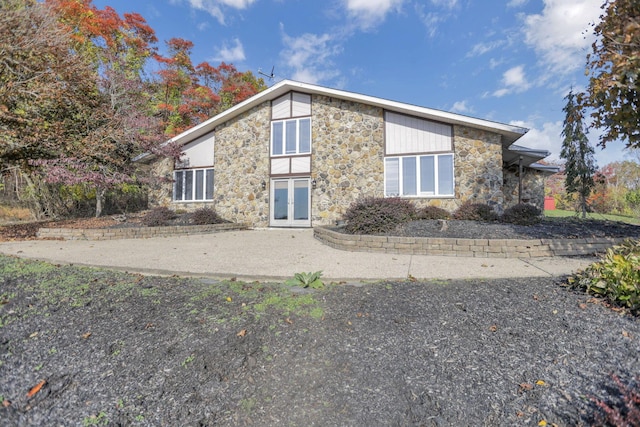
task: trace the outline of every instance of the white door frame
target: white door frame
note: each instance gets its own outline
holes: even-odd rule
[[[287,177],[285,178],[272,178],[270,181],[270,226],[275,227],[311,227],[311,177]],[[300,185],[300,189],[307,188],[306,213],[304,210],[304,201],[298,200],[296,205],[295,194],[296,196],[296,184]],[[283,211],[285,201],[281,200],[276,200],[276,188],[279,184],[280,187],[286,187],[286,213]],[[295,219],[297,213],[296,209],[301,208],[306,215],[306,218]],[[276,204],[279,204],[278,216],[281,217],[276,219]],[[283,196],[282,192],[280,191],[279,197]],[[285,188],[279,188],[278,190],[284,190]]]

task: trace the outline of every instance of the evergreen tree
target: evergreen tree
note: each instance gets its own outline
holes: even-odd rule
[[[563,110],[566,114],[564,122],[564,127],[562,132],[563,140],[562,148],[560,156],[566,161],[565,166],[566,180],[565,178],[565,188],[568,193],[577,193],[579,198],[579,205],[577,211],[582,211],[582,217],[585,218],[587,211],[587,199],[595,185],[594,179],[594,175],[597,171],[597,166],[594,157],[594,149],[590,144],[586,135],[583,123],[583,110],[578,105],[575,96],[571,90],[566,97],[567,103]]]

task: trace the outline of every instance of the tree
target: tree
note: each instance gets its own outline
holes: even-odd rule
[[[583,124],[583,111],[577,104],[575,96],[571,90],[566,97],[567,103],[563,109],[565,113],[564,127],[562,132],[563,140],[560,157],[566,160],[565,167],[566,178],[565,181],[565,188],[568,193],[577,193],[579,198],[578,211],[582,211],[582,217],[585,218],[587,211],[587,200],[595,184],[594,179],[597,168],[594,157],[594,149],[590,144],[586,136]]]
[[[594,108],[592,127],[604,129],[598,145],[605,147],[608,142],[616,140],[625,140],[628,147],[640,147],[640,3],[636,0],[607,0],[602,6],[604,13],[599,24],[595,25],[594,32],[597,37],[587,58],[587,71],[590,75],[589,85],[586,90],[586,95],[581,103],[585,107]]]
[[[82,55],[73,54],[68,32],[59,24],[55,15],[44,5],[34,0],[0,0],[0,162],[25,169],[29,159],[55,158],[83,128],[87,121],[86,113],[99,106],[99,97],[91,64]]]

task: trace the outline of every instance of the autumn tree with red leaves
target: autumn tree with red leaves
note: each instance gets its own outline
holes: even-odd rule
[[[207,63],[193,66],[191,59],[192,42],[181,38],[167,41],[168,55],[158,55],[155,32],[138,13],[120,15],[111,7],[97,8],[88,0],[0,0],[0,148],[0,164],[17,166],[34,178],[39,175],[49,183],[92,186],[96,201],[95,216],[101,215],[106,192],[120,184],[139,180],[133,158],[145,151],[177,159],[180,154],[180,148],[163,143],[168,137],[178,134],[266,88],[262,79],[256,79],[251,72],[242,73],[229,63],[214,67]],[[155,79],[144,73],[149,61],[156,61],[162,66]],[[39,213],[56,214],[38,206]]]

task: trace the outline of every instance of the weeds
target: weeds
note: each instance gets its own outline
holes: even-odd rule
[[[321,289],[324,287],[324,283],[320,279],[322,275],[322,271],[315,271],[317,272],[301,273],[296,273],[293,279],[288,279],[285,283],[290,286],[299,286],[303,288]]]

